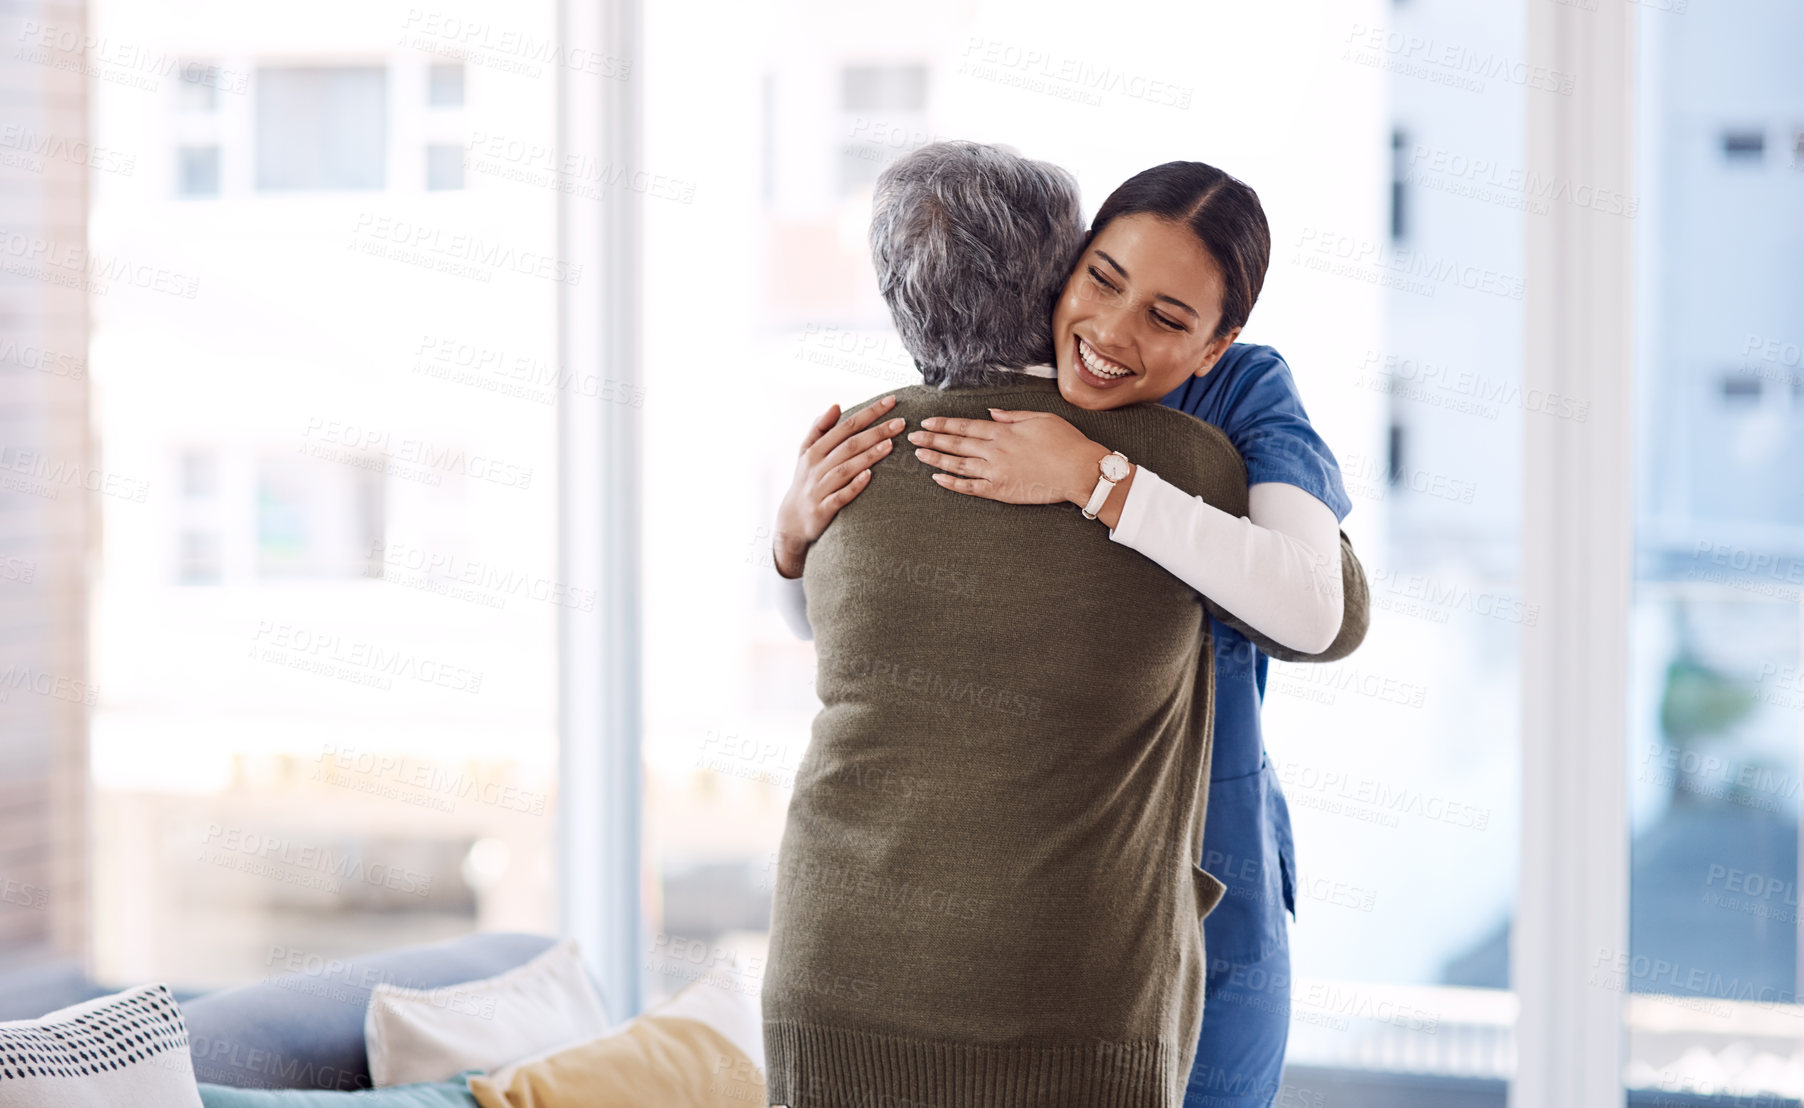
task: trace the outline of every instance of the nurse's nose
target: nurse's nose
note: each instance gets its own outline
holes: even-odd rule
[[[1117,359],[1123,359],[1127,352],[1129,330],[1126,324],[1125,310],[1117,308],[1108,308],[1099,312],[1094,318],[1090,329],[1098,350],[1106,356]]]

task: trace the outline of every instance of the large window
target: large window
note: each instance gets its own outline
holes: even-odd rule
[[[1540,417],[1520,390],[1522,197],[1472,179],[1470,164],[1519,165],[1524,87],[1505,73],[1449,93],[1456,68],[1416,74],[1398,55],[1423,37],[1517,62],[1524,51],[1519,12],[1424,1],[1375,13],[1291,5],[1162,10],[1160,27],[1056,9],[994,17],[883,6],[828,13],[799,4],[707,6],[711,37],[689,33],[698,10],[648,9],[645,171],[694,184],[692,200],[646,195],[646,826],[659,897],[648,908],[650,994],[718,970],[734,952],[755,988],[785,805],[811,731],[813,650],[790,634],[775,609],[769,528],[807,422],[833,401],[848,405],[918,378],[876,295],[866,239],[873,180],[895,157],[942,136],[998,141],[1076,172],[1090,213],[1130,173],[1170,159],[1202,159],[1229,169],[1258,188],[1274,227],[1274,264],[1244,341],[1274,344],[1292,364],[1310,414],[1338,455],[1354,505],[1346,524],[1372,578],[1373,630],[1356,656],[1334,667],[1272,666],[1264,713],[1268,751],[1290,800],[1298,854],[1291,1061],[1308,1089],[1312,1066],[1495,1079],[1510,1075],[1507,925],[1515,892],[1518,638],[1536,615],[1518,589],[1516,529],[1522,420]],[[705,349],[697,347],[697,281],[709,289]],[[1231,43],[1198,64],[1198,43]],[[705,96],[684,75],[710,73]]]
[[[1781,2],[1741,5],[1643,6],[1638,46],[1637,189],[1615,203],[1635,224],[1637,257],[1637,460],[1628,773],[1632,831],[1629,938],[1625,948],[1599,960],[1600,985],[1620,990],[1628,1039],[1626,1085],[1660,1095],[1699,1094],[1730,1105],[1804,1097],[1804,1007],[1798,996],[1800,743],[1804,738],[1804,328],[1804,275],[1796,245],[1804,239],[1804,195],[1799,176],[1769,141],[1804,116],[1804,79],[1792,47],[1804,34],[1804,11]]]
[[[652,1002],[699,976],[757,991],[784,815],[815,711],[813,651],[778,616],[769,530],[806,424],[822,411],[918,380],[874,288],[866,238],[873,182],[892,160],[938,137],[1001,142],[1074,171],[1090,213],[1130,173],[1173,158],[1217,163],[1258,189],[1274,232],[1273,264],[1243,340],[1277,347],[1342,468],[1373,609],[1365,646],[1338,666],[1271,666],[1264,737],[1296,830],[1288,1104],[1501,1103],[1506,1089],[1606,1089],[1638,1103],[1771,1103],[1804,1097],[1799,904],[1804,662],[1804,14],[1793,0],[1505,0],[1084,7],[645,0],[631,58],[559,44],[596,27],[573,0],[302,14],[250,5],[226,18],[178,0],[96,0],[61,16],[4,19],[18,125],[0,129],[0,244],[9,258],[0,390],[0,1017],[22,1015],[76,974],[201,990],[262,977],[280,950],[336,958],[483,929],[572,930],[612,973],[629,961]],[[630,827],[643,800],[642,942],[621,938],[626,889],[556,869],[595,854],[603,817]],[[604,498],[557,476],[578,457],[641,473],[642,528],[599,528]],[[642,452],[557,437],[599,409],[642,431]],[[643,568],[557,564],[558,549],[640,546]],[[626,703],[589,733],[569,690],[594,680]],[[596,213],[636,196],[641,264]],[[565,101],[600,86],[631,89],[643,118]],[[1553,456],[1610,460],[1632,438],[1632,472],[1547,468]],[[605,757],[641,737],[644,761],[616,780]],[[1620,798],[1563,775],[1606,763]],[[1623,683],[1587,692],[1544,661]],[[1609,65],[1617,27],[1632,28],[1627,72]],[[619,612],[628,636],[582,638]]]
[[[186,3],[97,3],[88,31],[123,57],[192,58],[161,79],[96,80],[92,116],[98,146],[136,153],[145,172],[95,175],[89,238],[95,254],[167,271],[161,281],[119,281],[93,298],[92,425],[111,469],[146,489],[143,497],[99,496],[92,596],[93,969],[104,982],[159,980],[198,989],[263,977],[278,950],[335,958],[482,929],[556,930],[552,843],[555,820],[555,622],[586,583],[562,581],[555,566],[555,295],[569,275],[554,266],[555,193],[515,174],[462,172],[467,149],[484,133],[543,148],[552,136],[555,86],[542,71],[466,66],[469,47],[424,13],[378,7],[311,20],[301,62],[288,15],[247,12],[223,23]],[[508,8],[513,38],[545,39],[552,9],[532,4]]]

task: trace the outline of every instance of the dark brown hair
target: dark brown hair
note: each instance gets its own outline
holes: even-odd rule
[[[1213,337],[1219,337],[1244,325],[1261,290],[1270,259],[1271,241],[1265,214],[1254,189],[1218,168],[1200,162],[1172,161],[1143,171],[1125,181],[1105,200],[1091,224],[1089,242],[1118,216],[1148,213],[1187,228],[1220,267],[1224,284],[1221,318]]]

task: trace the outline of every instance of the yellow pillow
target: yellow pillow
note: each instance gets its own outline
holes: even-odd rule
[[[758,1000],[698,978],[666,1003],[607,1035],[506,1066],[487,1075],[468,1078],[469,1089],[483,1108],[641,1108],[765,1108],[761,1010]]]

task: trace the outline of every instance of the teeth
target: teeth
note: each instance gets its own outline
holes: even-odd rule
[[[1104,360],[1100,354],[1096,353],[1086,341],[1079,337],[1077,341],[1080,358],[1087,369],[1097,376],[1107,379],[1115,379],[1132,375],[1130,370],[1114,368],[1113,364]]]

